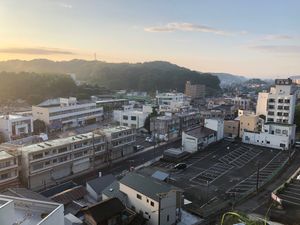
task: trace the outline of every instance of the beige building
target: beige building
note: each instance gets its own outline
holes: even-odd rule
[[[239,136],[239,126],[240,122],[237,120],[225,120],[224,123],[224,137],[228,137],[235,138]]]
[[[190,81],[187,81],[185,85],[185,95],[186,95],[192,98],[192,99],[197,98],[205,98],[206,88],[206,86],[201,84],[194,84],[192,85]]]
[[[239,117],[240,119],[240,130],[239,137],[242,138],[245,130],[246,131],[256,132],[260,131],[260,119],[258,115],[243,115]]]
[[[18,160],[16,156],[12,154],[10,154],[5,151],[1,149],[0,150],[0,189],[3,189],[8,187],[12,185],[16,185],[18,182]]]

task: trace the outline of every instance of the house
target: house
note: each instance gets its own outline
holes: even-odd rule
[[[104,175],[106,176],[96,178],[87,182],[86,183],[86,189],[90,197],[95,201],[101,201],[102,199],[102,193],[106,187],[113,183],[116,180],[115,177],[111,174],[107,175]]]
[[[182,147],[185,152],[193,153],[204,148],[210,144],[216,142],[217,140],[217,132],[213,130],[206,127],[204,127],[198,126],[200,127],[193,128],[182,133]]]
[[[144,176],[140,174],[134,173],[129,173],[119,181],[119,191],[125,194],[127,198],[127,206],[136,212],[141,214],[144,218],[148,220],[147,224],[152,225],[173,225],[179,220],[181,204],[181,191],[177,188],[165,183],[161,182],[154,178]]]
[[[122,202],[117,198],[111,198],[101,202],[85,208],[82,211],[84,215],[84,220],[87,225],[119,225],[124,224],[123,221],[124,220],[123,216],[126,216],[125,211],[126,209]]]

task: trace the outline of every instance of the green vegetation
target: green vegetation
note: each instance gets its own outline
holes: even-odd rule
[[[41,102],[49,98],[64,97],[74,96],[80,99],[88,98],[94,94],[101,94],[101,92],[107,92],[105,89],[94,86],[85,85],[81,86],[77,86],[74,81],[69,75],[55,74],[42,74],[22,72],[18,73],[6,72],[0,72],[0,103],[5,104],[18,99],[22,99],[31,104],[36,104]]]
[[[133,64],[125,63],[109,63],[98,61],[75,60],[58,62],[40,59],[40,60],[23,61],[19,60],[0,62],[0,71],[4,71],[19,72],[23,71],[41,73],[72,74],[76,74],[76,78],[81,81],[85,81],[89,84],[95,84],[106,87],[113,90],[121,89],[147,91],[150,92],[175,90],[180,91],[184,91],[185,82],[189,80],[193,83],[198,84],[205,84],[207,87],[207,95],[215,95],[221,92],[219,84],[220,84],[218,77],[207,73],[201,73],[166,62],[159,61]]]

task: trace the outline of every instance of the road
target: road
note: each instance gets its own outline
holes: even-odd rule
[[[157,157],[162,155],[164,150],[174,147],[180,147],[181,145],[181,140],[179,140],[174,142],[168,143],[162,146],[157,147],[154,149],[149,150],[141,153],[137,155],[132,156],[121,162],[115,163],[113,164],[109,167],[93,171],[87,174],[82,175],[73,179],[74,182],[78,184],[84,184],[89,180],[96,178],[99,174],[101,171],[102,175],[111,174],[118,175],[122,173],[123,171],[128,170],[129,170],[131,166],[136,167],[145,163]]]

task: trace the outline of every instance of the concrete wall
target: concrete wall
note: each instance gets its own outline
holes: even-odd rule
[[[205,119],[204,126],[217,132],[217,141],[221,140],[222,138],[223,140],[224,134],[224,120],[218,119]]]

